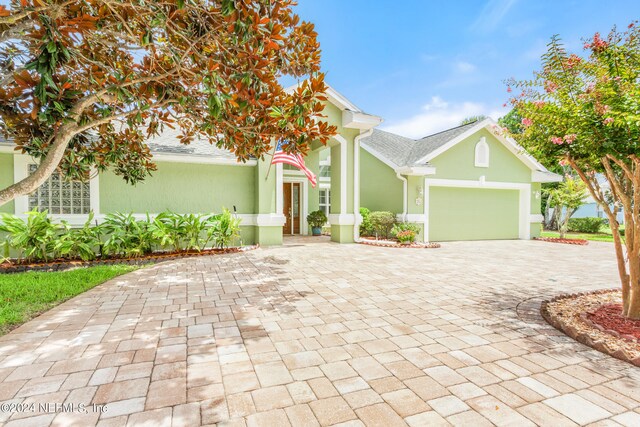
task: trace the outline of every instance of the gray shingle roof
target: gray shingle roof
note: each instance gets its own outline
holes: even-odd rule
[[[445,145],[474,126],[479,123],[476,121],[430,135],[416,141],[409,155],[406,160],[406,165],[415,165],[418,161],[439,148]]]
[[[236,159],[236,156],[228,150],[219,148],[209,143],[206,139],[197,137],[188,145],[182,144],[179,139],[180,133],[180,129],[175,129],[165,128],[163,132],[159,135],[148,139],[147,143],[153,153],[164,154],[191,155],[230,159]]]
[[[399,167],[408,166],[419,166],[418,162],[430,153],[451,141],[477,124],[477,122],[473,122],[468,124],[460,126],[415,140],[390,133],[382,130],[374,129],[372,135],[361,140],[361,143],[371,149]]]

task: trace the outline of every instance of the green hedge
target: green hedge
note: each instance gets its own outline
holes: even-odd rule
[[[569,219],[568,226],[568,230],[573,232],[588,233],[598,233],[604,224],[603,218],[591,217],[586,217],[584,218],[573,218]]]

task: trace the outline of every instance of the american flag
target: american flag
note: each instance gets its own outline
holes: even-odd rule
[[[291,165],[302,171],[307,177],[314,188],[316,187],[317,181],[316,175],[312,171],[306,167],[303,157],[299,154],[289,154],[282,150],[283,143],[281,140],[278,145],[272,159],[272,164],[282,163]]]

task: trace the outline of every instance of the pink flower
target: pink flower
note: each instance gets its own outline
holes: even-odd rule
[[[545,84],[545,88],[546,92],[551,93],[555,92],[558,88],[558,85],[554,82],[550,81],[546,81]]]
[[[584,48],[585,46],[585,49],[591,48],[594,52],[600,52],[607,48],[609,44],[604,40],[601,38],[599,32],[595,33],[595,34],[591,43],[585,43]]]
[[[504,103],[503,106],[503,108],[506,108],[507,107],[507,103]]]
[[[605,118],[604,123],[606,125],[608,125],[614,122],[614,118],[610,117],[606,117],[608,118]]]
[[[566,166],[570,163],[565,159],[560,159],[559,161],[559,165],[562,166]]]
[[[572,143],[577,139],[577,135],[575,134],[569,134],[564,136],[564,140],[567,144],[571,144]]]
[[[527,118],[523,118],[521,121],[522,125],[526,127],[532,126],[533,122],[531,119]]]
[[[509,85],[507,88],[507,92],[510,93],[512,92],[512,89]]]
[[[551,142],[554,144],[558,145],[562,145],[564,142],[563,138],[559,137],[551,137]]]
[[[539,101],[534,101],[533,103],[537,108],[541,108],[544,107],[545,103],[544,101],[538,100]]]

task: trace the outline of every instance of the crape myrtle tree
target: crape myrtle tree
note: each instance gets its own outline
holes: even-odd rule
[[[584,42],[584,55],[568,54],[557,36],[553,37],[542,59],[542,68],[529,80],[507,82],[515,96],[511,102],[521,116],[523,133],[519,140],[525,147],[542,160],[559,162],[571,166],[584,182],[589,192],[608,216],[612,232],[622,290],[623,314],[634,319],[640,319],[640,84],[640,31],[635,22],[624,31],[613,30],[606,38],[597,33]],[[621,237],[616,217],[621,207],[624,213],[625,237]],[[600,185],[598,174],[605,175],[608,186]]]
[[[262,156],[271,150],[275,139],[288,140],[285,150],[304,154],[313,140],[325,142],[336,130],[322,119],[325,84],[320,68],[320,49],[313,25],[300,20],[293,10],[294,2],[286,0],[12,0],[8,6],[0,5],[0,135],[15,142],[16,149],[39,160],[39,166],[29,177],[0,191],[0,205],[34,191],[57,169],[70,179],[86,179],[92,170],[110,170],[132,184],[144,180],[155,168],[150,151],[144,141],[167,127],[180,129],[180,143],[188,144],[198,137],[234,152],[239,161]],[[287,94],[279,81],[285,75],[304,81],[295,91]]]

